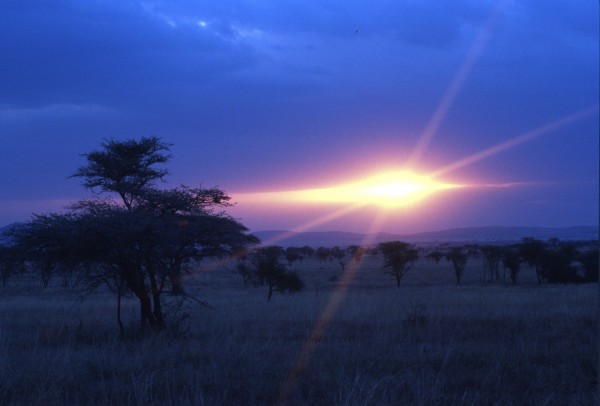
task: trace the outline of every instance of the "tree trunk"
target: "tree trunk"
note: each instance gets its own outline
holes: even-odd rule
[[[150,297],[146,294],[139,297],[140,302],[141,318],[141,329],[145,329],[149,324],[151,328],[156,328],[156,320],[152,312],[151,302]]]
[[[138,299],[140,303],[140,320],[141,328],[145,329],[149,324],[153,329],[156,325],[156,321],[152,311],[152,305],[147,286],[145,284],[141,268],[139,266],[123,267],[122,270],[122,275],[129,288]]]
[[[163,314],[162,313],[161,305],[160,294],[156,293],[158,294],[153,294],[153,313],[156,323],[156,328],[161,329],[165,327],[165,323]]]
[[[401,277],[400,279],[400,274],[399,272],[395,272],[396,280],[398,289],[400,287],[400,283]]]
[[[462,273],[462,270],[456,269],[455,270],[455,274],[457,282],[457,285],[460,285]]]
[[[140,317],[141,328],[145,329],[149,324],[151,328],[154,328],[156,324],[154,316],[152,312],[151,300],[148,293],[146,286],[136,286],[132,287],[130,284],[130,288],[138,299],[140,303]]]
[[[121,285],[118,285],[117,292],[117,319],[121,335],[125,334],[124,333],[124,327],[121,318],[121,297],[122,299],[121,290],[122,289]]]
[[[161,308],[161,302],[160,298],[161,292],[158,286],[154,272],[149,272],[149,277],[151,286],[151,290],[153,302],[153,309],[152,313],[156,322],[155,327],[159,329],[164,328],[164,319]]]
[[[538,280],[538,284],[541,285],[542,281],[541,271],[540,270],[538,266],[536,264],[535,268],[536,274]]]
[[[51,263],[47,263],[42,267],[41,274],[44,289],[45,288],[47,288],[49,284],[49,282],[52,276],[52,265]]]
[[[174,268],[169,274],[169,280],[170,278],[172,288],[171,293],[174,295],[180,295],[184,293],[183,287],[182,286],[181,273],[181,269],[178,267]],[[245,280],[244,278],[244,282],[246,282]]]

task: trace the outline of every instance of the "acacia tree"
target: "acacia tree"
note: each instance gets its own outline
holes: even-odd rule
[[[227,207],[230,198],[218,188],[203,189],[181,186],[175,189],[165,190],[151,190],[144,193],[143,198],[139,203],[141,209],[145,212],[152,213],[162,221],[160,233],[157,237],[161,242],[157,246],[157,265],[167,270],[167,274],[172,286],[171,294],[183,294],[183,289],[181,277],[184,266],[190,262],[209,256],[219,256],[231,252],[222,248],[226,246],[234,250],[245,247],[251,241],[243,233],[245,228],[224,214],[213,212],[216,206]]]
[[[410,268],[413,263],[418,259],[418,250],[408,243],[400,241],[392,241],[390,242],[385,242],[378,244],[378,249],[384,259],[384,268],[389,268],[391,273],[395,276],[398,288],[400,286],[400,282],[402,278]]]
[[[34,220],[29,223],[13,227],[8,233],[13,238],[14,244],[13,248],[22,261],[39,272],[43,286],[47,287],[53,276],[60,273],[72,272],[79,264],[78,255],[88,255],[86,251],[81,249],[80,244],[81,240],[73,237],[78,228],[74,221],[76,217],[73,213],[63,214],[33,215]]]
[[[538,280],[538,284],[541,284],[547,277],[544,267],[544,263],[547,252],[543,241],[531,237],[527,237],[522,239],[521,243],[518,246],[519,255],[525,263],[534,269]]]
[[[294,262],[302,261],[304,257],[302,253],[302,249],[297,247],[287,247],[285,250],[285,254],[284,254],[289,266],[292,266]]]
[[[438,266],[440,261],[444,256],[443,252],[436,250],[434,250],[427,255],[427,258],[432,259]]]
[[[325,247],[319,246],[315,251],[316,258],[317,258],[319,262],[324,262],[330,259],[331,257],[331,249]]]
[[[341,271],[343,272],[345,271],[345,267],[347,263],[346,255],[347,251],[344,249],[339,247],[339,246],[335,246],[329,250],[329,254],[331,258],[336,259],[341,268]]]
[[[573,263],[577,260],[579,254],[574,244],[569,242],[560,242],[557,240],[546,250],[546,254],[542,262],[543,273],[549,283],[578,283],[584,281],[584,276],[578,274],[577,270]]]
[[[502,259],[503,249],[502,247],[495,245],[485,245],[480,247],[480,251],[483,256],[485,267],[489,271],[490,282],[498,281],[500,279],[499,268],[500,263]]]
[[[360,263],[363,257],[366,253],[367,252],[367,248],[361,246],[355,245],[350,245],[347,249],[351,256],[357,264]]]
[[[252,268],[248,268],[245,264],[244,267],[245,272],[250,271],[254,280],[262,285],[267,285],[268,289],[267,294],[267,301],[270,302],[274,292],[288,293],[292,293],[300,291],[304,288],[304,284],[295,272],[288,271],[285,265],[281,261],[285,254],[285,250],[277,246],[268,246],[257,250],[251,254],[250,261]]]
[[[2,279],[2,286],[5,287],[7,283],[9,277],[18,272],[24,270],[24,262],[15,248],[12,244],[6,244],[4,245],[0,245],[0,276]]]
[[[519,254],[525,263],[534,268],[540,284],[544,281],[551,283],[572,283],[581,282],[586,279],[584,275],[579,275],[573,262],[580,260],[581,254],[573,243],[561,242],[557,239],[552,239],[547,242],[542,241],[529,237],[522,240],[518,247]]]
[[[181,273],[185,267],[207,256],[224,255],[239,247],[247,246],[259,242],[256,238],[246,233],[246,228],[223,212],[215,212],[214,208],[226,206],[229,198],[221,189],[190,188],[186,186],[161,191],[155,187],[155,182],[163,179],[167,172],[155,166],[167,161],[169,145],[161,142],[157,137],[125,141],[105,141],[102,145],[103,149],[84,155],[88,160],[88,165],[82,167],[72,176],[84,178],[84,186],[99,194],[96,198],[82,201],[72,206],[67,214],[36,215],[33,221],[15,231],[14,237],[29,261],[38,262],[43,269],[78,269],[81,280],[90,291],[102,284],[117,286],[119,327],[123,329],[119,312],[122,287],[129,289],[140,302],[141,325],[159,329],[166,326],[160,296],[170,288],[173,293],[183,293]]]
[[[112,140],[106,140],[101,144],[102,149],[82,155],[88,160],[88,164],[81,167],[70,177],[79,177],[84,179],[84,188],[118,194],[128,211],[133,208],[135,201],[159,180],[163,180],[168,173],[166,169],[157,167],[156,165],[166,163],[171,157],[169,151],[171,144],[164,143],[157,137],[142,137],[139,141],[133,140],[122,141]]]
[[[312,258],[315,254],[315,250],[311,247],[307,245],[304,245],[306,246],[300,247],[299,251],[303,258]]]
[[[584,268],[585,273],[584,276],[584,282],[598,282],[600,269],[599,256],[599,252],[598,248],[594,249],[586,250],[578,254],[578,259]],[[597,247],[597,241],[596,244]]]
[[[446,259],[452,263],[454,272],[456,278],[457,284],[460,284],[463,272],[467,262],[469,254],[463,247],[453,247],[446,255]]]

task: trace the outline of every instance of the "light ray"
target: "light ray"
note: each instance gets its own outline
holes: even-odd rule
[[[499,0],[483,28],[468,52],[445,92],[442,98],[418,140],[416,145],[407,161],[407,166],[414,166],[419,160],[424,153],[462,88],[469,73],[488,42],[495,27],[502,13],[508,2],[507,0]]]
[[[315,351],[317,346],[330,326],[346,295],[347,291],[355,277],[362,262],[362,258],[360,261],[351,261],[331,296],[320,317],[313,328],[310,334],[305,341],[301,350],[282,387],[276,404],[284,404],[290,397],[302,376]],[[375,232],[380,230],[386,216],[384,211],[378,211],[363,240],[361,246],[371,245],[374,241]]]
[[[599,105],[595,105],[581,110],[563,117],[513,138],[509,140],[486,149],[441,168],[429,174],[434,177],[443,175],[463,167],[469,165],[506,150],[561,128],[576,121],[580,120],[598,111]]]
[[[497,188],[501,189],[506,188],[510,188],[522,186],[533,185],[538,185],[542,183],[543,182],[506,182],[504,183],[489,183],[473,185],[467,185],[467,187],[484,188]]]
[[[284,232],[263,242],[263,245],[274,245],[291,237],[297,233],[306,231],[317,227],[321,225],[347,215],[359,209],[365,204],[357,203],[342,208],[326,214],[315,219],[309,222],[296,227],[292,227],[292,231]]]
[[[281,233],[267,240],[261,242],[261,246],[275,245],[290,238],[296,233],[306,231],[328,222],[347,215],[364,206],[361,204],[354,204],[334,211],[325,215],[319,217],[309,222],[293,228],[294,231],[289,231]],[[193,274],[201,274],[211,272],[221,268],[227,269],[228,266],[236,261],[240,258],[239,254],[235,254],[219,259],[205,266],[201,269],[197,269]],[[258,248],[257,245],[249,250],[251,251]]]

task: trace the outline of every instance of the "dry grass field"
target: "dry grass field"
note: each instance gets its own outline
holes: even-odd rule
[[[191,316],[178,326],[143,338],[136,336],[138,310],[135,300],[125,301],[124,317],[129,333],[124,337],[118,337],[115,297],[106,292],[98,292],[80,304],[77,293],[55,284],[46,289],[28,276],[16,276],[0,293],[0,405],[126,404],[267,405],[276,404],[307,405],[593,405],[599,400],[595,392],[598,361],[598,287],[594,285],[536,285],[532,271],[523,270],[520,284],[481,285],[481,264],[474,259],[465,272],[464,284],[456,287],[449,263],[419,262],[407,275],[398,289],[392,276],[382,273],[379,261],[368,257],[358,270],[351,265],[345,278],[337,263],[310,261],[292,266],[306,282],[306,291],[293,295],[276,295],[268,304],[264,287],[244,286],[240,276],[226,268],[191,275],[186,289],[214,306],[216,311],[190,302],[183,310]]]

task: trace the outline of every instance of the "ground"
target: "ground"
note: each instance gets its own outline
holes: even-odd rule
[[[130,334],[120,339],[116,319],[116,299],[108,292],[98,292],[81,303],[75,290],[61,287],[58,280],[45,290],[32,276],[16,276],[0,292],[0,404],[165,404],[246,405],[281,404],[299,405],[496,404],[522,404],[591,405],[599,401],[595,392],[598,361],[598,285],[537,285],[533,271],[524,268],[519,285],[481,283],[481,260],[472,260],[465,271],[464,284],[457,287],[449,264],[420,260],[396,289],[394,277],[383,273],[379,259],[369,258],[357,269],[350,263],[345,277],[336,262],[308,261],[292,266],[306,282],[306,291],[293,295],[277,295],[267,304],[265,287],[244,286],[233,265],[216,268],[206,264],[187,280],[188,291],[214,306],[216,310],[190,303],[178,313],[191,316],[167,331],[144,338],[137,337],[138,310],[133,300],[126,300],[123,318]]]

